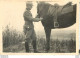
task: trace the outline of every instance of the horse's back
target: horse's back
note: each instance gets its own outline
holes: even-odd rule
[[[71,6],[67,8],[64,8],[64,11],[61,14],[60,16],[58,16],[58,23],[59,23],[59,28],[65,28],[71,26],[76,23],[76,5]],[[64,12],[65,11],[65,12]]]
[[[60,11],[61,9],[61,13],[60,14],[62,15],[67,13],[74,12],[76,10],[75,5],[72,5],[68,6],[64,7],[64,6],[59,8]]]

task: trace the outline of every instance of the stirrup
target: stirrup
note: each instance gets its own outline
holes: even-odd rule
[[[58,22],[54,22],[54,26],[55,28],[59,27],[59,26]]]

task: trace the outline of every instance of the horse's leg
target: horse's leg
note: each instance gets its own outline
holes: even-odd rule
[[[43,28],[45,29],[46,39],[46,51],[48,52],[50,48],[50,41],[51,29],[49,28]]]

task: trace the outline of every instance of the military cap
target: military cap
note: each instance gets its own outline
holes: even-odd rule
[[[58,7],[60,6],[56,3],[55,2],[54,7]]]
[[[27,1],[29,2],[26,2],[26,6],[29,5],[33,6],[33,3],[31,1]]]

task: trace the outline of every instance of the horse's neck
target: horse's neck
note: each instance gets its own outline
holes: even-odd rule
[[[46,16],[50,5],[48,4],[42,6],[40,6],[44,8],[40,11],[39,15],[40,13],[40,17],[45,17]]]

